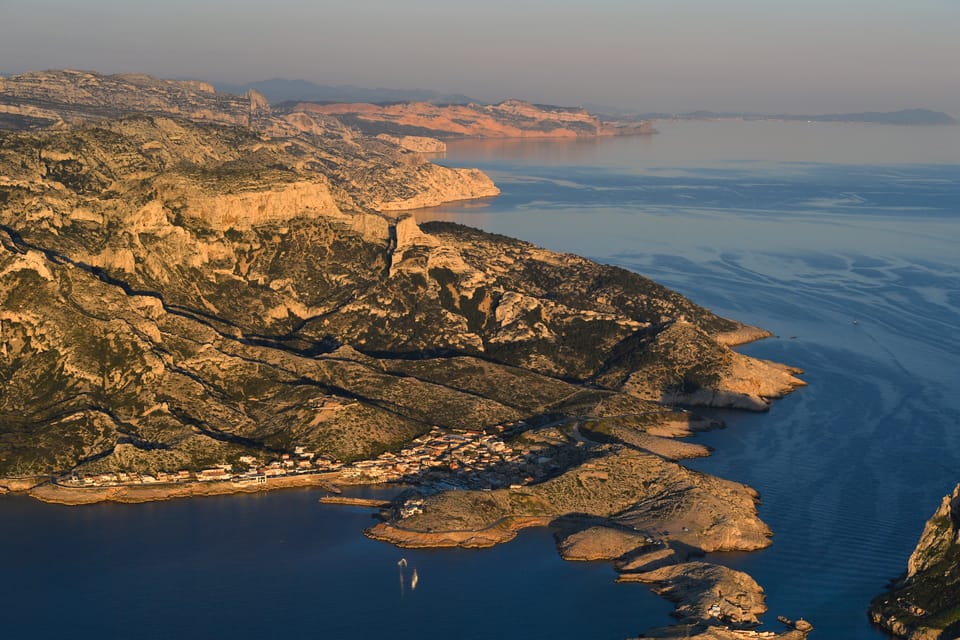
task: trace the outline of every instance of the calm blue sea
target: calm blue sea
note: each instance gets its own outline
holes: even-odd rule
[[[661,124],[658,136],[581,142],[468,142],[452,145],[442,163],[487,169],[504,191],[500,198],[423,211],[418,218],[453,220],[642,272],[724,315],[771,329],[778,337],[744,347],[746,353],[803,367],[809,384],[762,415],[722,414],[729,428],[697,437],[716,452],[689,465],[755,486],[762,494],[761,515],[774,530],[774,546],[760,553],[712,556],[751,573],[767,590],[771,628],[777,614],[810,619],[820,640],[882,638],[866,621],[867,602],[904,567],[926,519],[960,477],[960,312],[960,127],[922,128],[835,124],[714,122]],[[507,545],[484,551],[403,551],[362,537],[370,511],[318,505],[315,491],[290,491],[261,496],[241,496],[130,506],[56,507],[8,496],[0,501],[0,638],[283,638],[624,638],[669,621],[670,606],[639,585],[616,585],[608,564],[561,562],[549,531],[528,531]],[[416,590],[409,588],[414,567],[419,578]]]

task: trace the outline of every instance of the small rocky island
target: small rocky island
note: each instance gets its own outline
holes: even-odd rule
[[[917,640],[947,640],[960,637],[960,483],[950,495],[944,497],[940,506],[925,526],[919,542],[909,559],[906,574],[893,583],[889,591],[875,599],[871,605],[870,614],[872,621],[897,636]]]
[[[402,210],[499,193],[481,171],[440,167],[388,137],[370,137],[328,115],[307,111],[274,112],[258,95],[225,96],[202,84],[66,71],[0,79],[0,107],[11,130],[0,132],[0,490],[60,503],[131,502],[316,484],[335,492],[347,484],[397,482],[412,487],[389,505],[369,536],[407,547],[485,547],[510,540],[525,526],[551,526],[561,554],[571,560],[610,560],[624,581],[641,581],[675,602],[682,625],[652,632],[649,637],[803,637],[811,627],[801,619],[780,635],[755,629],[765,608],[762,588],[747,575],[703,560],[712,551],[760,549],[770,544],[770,531],[756,514],[757,493],[744,485],[690,470],[678,461],[708,453],[704,447],[675,439],[717,425],[680,406],[713,406],[758,410],[802,384],[795,368],[743,356],[729,347],[767,336],[766,332],[721,317],[635,273],[450,223],[419,224]]]

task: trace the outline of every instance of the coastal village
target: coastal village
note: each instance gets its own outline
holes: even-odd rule
[[[310,474],[333,474],[329,479],[345,484],[375,484],[397,482],[442,482],[446,487],[469,486],[488,488],[533,481],[533,477],[525,474],[544,461],[527,447],[512,448],[504,441],[504,434],[513,431],[523,423],[512,425],[498,425],[490,429],[491,433],[476,430],[456,431],[435,427],[397,452],[386,452],[375,458],[346,463],[308,451],[302,446],[296,446],[293,452],[281,454],[278,459],[264,461],[254,456],[241,456],[236,464],[222,463],[197,471],[184,469],[154,473],[112,472],[97,474],[75,474],[58,482],[64,486],[101,488],[114,486],[147,485],[199,482],[231,482],[247,484],[266,484],[268,478],[289,477]]]
[[[483,487],[501,486],[518,481],[517,475],[523,472],[532,453],[530,449],[525,447],[514,449],[507,445],[502,436],[504,431],[511,430],[518,425],[498,426],[491,428],[494,434],[474,430],[454,431],[433,427],[429,433],[415,439],[398,453],[387,452],[374,459],[355,462],[342,470],[341,479],[346,483],[426,482],[432,480],[442,482],[449,488],[470,486]]]
[[[242,456],[239,460],[239,465],[223,463],[197,471],[183,469],[175,471],[161,471],[154,474],[127,472],[106,473],[87,475],[75,474],[59,483],[73,487],[102,487],[126,485],[225,481],[265,483],[267,478],[299,475],[309,473],[327,473],[336,471],[344,466],[342,462],[321,457],[317,457],[315,453],[305,451],[303,447],[296,447],[293,454],[281,454],[280,459],[264,463],[254,456]],[[238,470],[237,466],[244,466],[244,470]]]

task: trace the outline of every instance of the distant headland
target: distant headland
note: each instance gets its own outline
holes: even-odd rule
[[[957,124],[957,120],[945,113],[926,109],[906,109],[897,111],[881,112],[875,111],[810,115],[753,113],[749,112],[731,112],[697,111],[682,113],[655,112],[640,114],[640,118],[646,120],[728,120],[732,119],[753,121],[758,120],[767,120],[813,122],[840,122],[903,125],[950,125]]]
[[[532,104],[519,100],[507,100],[493,105],[472,103],[440,105],[424,102],[403,102],[391,104],[353,103],[288,103],[277,107],[283,111],[316,113],[332,116],[368,135],[386,134],[398,136],[408,135],[450,139],[455,138],[588,138],[605,136],[638,135],[656,133],[651,124],[643,119],[626,121],[604,120],[582,108]]]

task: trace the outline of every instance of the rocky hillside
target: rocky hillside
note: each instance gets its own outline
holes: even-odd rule
[[[455,225],[433,223],[421,229],[409,216],[398,219],[378,213],[450,198],[487,195],[494,187],[482,173],[439,168],[387,142],[358,137],[339,124],[302,113],[272,120],[271,132],[143,115],[39,132],[0,133],[0,476],[58,475],[105,468],[139,470],[194,468],[254,451],[283,452],[297,444],[331,457],[358,458],[400,445],[435,424],[473,429],[550,412],[562,399],[587,388],[597,401],[621,388],[646,399],[693,397],[706,388],[713,399],[747,398],[760,404],[800,383],[774,366],[757,363],[753,381],[776,379],[776,384],[743,387],[734,356],[718,339],[743,329],[638,275]],[[316,411],[324,403],[346,407],[343,411]],[[428,360],[432,366],[413,370],[405,363]]]
[[[99,129],[89,127],[86,134],[73,134],[73,144],[82,145],[81,137],[118,126],[111,122],[127,116],[152,116],[157,129],[166,127],[173,143],[172,155],[163,153],[163,136],[156,139],[151,131],[141,132],[139,155],[162,157],[164,163],[196,160],[197,155],[208,154],[215,163],[243,158],[256,146],[255,164],[269,161],[270,150],[285,150],[292,165],[310,164],[310,170],[343,186],[356,200],[348,205],[386,211],[428,207],[456,200],[498,195],[499,189],[480,171],[441,167],[428,162],[417,152],[444,150],[442,141],[410,136],[368,138],[329,116],[301,113],[273,114],[267,101],[253,90],[244,97],[216,92],[210,84],[196,81],[170,81],[139,74],[103,75],[90,72],[64,70],[29,73],[0,79],[0,130],[62,129],[64,124],[101,124]],[[202,134],[178,138],[177,123],[237,125],[233,134],[222,128],[219,144],[208,145]],[[60,168],[80,166],[82,146],[72,150],[47,151],[64,156],[55,160]],[[97,148],[99,169],[111,172],[115,149]],[[55,135],[43,139],[45,145],[60,145]],[[83,187],[88,194],[103,184],[90,183]],[[281,161],[275,161],[271,169],[283,168]],[[129,119],[124,132],[133,132]],[[225,176],[210,176],[208,188],[214,180]],[[42,163],[52,160],[38,156]]]
[[[206,82],[163,80],[142,74],[103,75],[91,72],[68,70],[53,70],[0,78],[0,127],[23,129],[43,128],[63,122],[74,123],[95,119],[114,118],[134,113],[172,115],[195,120],[250,126],[264,124],[270,116],[270,104],[257,92],[251,89],[245,96],[217,93],[212,85]]]
[[[72,124],[124,117],[133,114],[161,115],[201,122],[244,126],[273,133],[304,127],[310,131],[319,122],[330,122],[329,115],[367,135],[375,135],[411,150],[432,152],[443,151],[443,143],[431,137],[594,137],[602,135],[624,135],[654,132],[646,122],[621,123],[603,122],[583,109],[535,105],[514,99],[495,105],[437,105],[417,102],[388,105],[294,103],[275,108],[256,90],[250,89],[243,95],[217,92],[212,84],[199,81],[165,80],[142,74],[104,75],[92,72],[71,70],[50,70],[0,78],[0,129],[31,130],[47,128],[64,123]],[[293,114],[313,114],[314,118],[288,117]]]
[[[408,102],[385,105],[358,103],[336,103],[332,104],[300,103],[284,106],[284,111],[316,113],[334,116],[365,133],[373,135],[384,133],[398,135],[430,136],[441,138],[479,137],[484,138],[578,138],[611,135],[647,134],[655,132],[647,122],[626,123],[602,122],[584,109],[537,105],[517,100],[509,100],[493,105],[467,104],[442,105],[420,102]]]
[[[898,636],[918,640],[950,639],[960,637],[960,484],[945,499],[926,525],[917,546],[909,559],[906,575],[895,583],[890,591],[874,600],[871,606],[871,618],[875,622]]]

